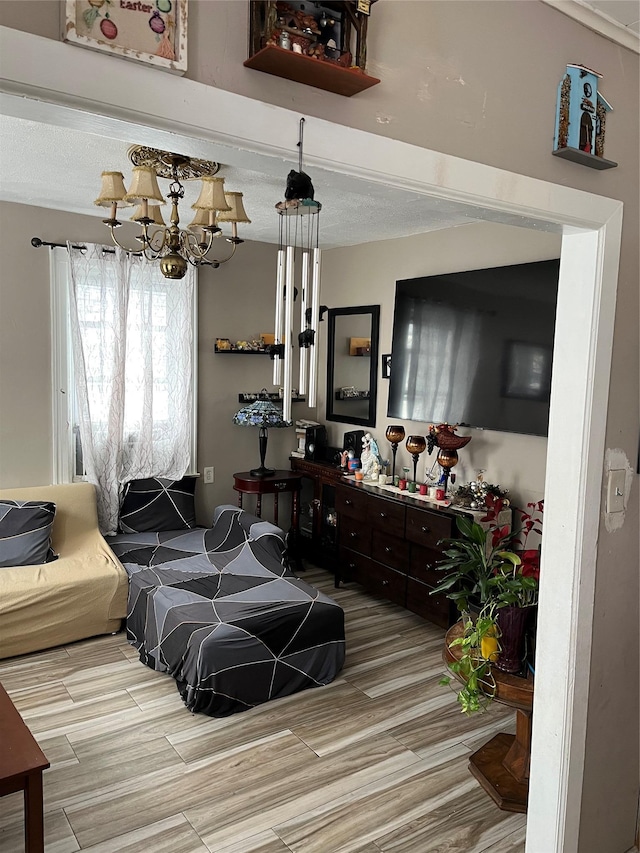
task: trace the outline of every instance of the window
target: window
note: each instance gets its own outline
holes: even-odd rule
[[[135,427],[130,426],[140,422],[145,399],[141,386],[141,378],[145,370],[153,373],[152,427],[154,444],[169,441],[171,432],[171,401],[169,369],[176,337],[185,331],[175,327],[174,313],[171,309],[171,289],[175,283],[163,277],[159,270],[153,284],[153,299],[149,307],[141,304],[145,298],[134,267],[129,300],[129,316],[125,373],[124,452],[140,438]],[[82,479],[84,475],[79,427],[78,406],[74,383],[69,302],[70,260],[66,249],[56,248],[51,253],[51,274],[54,466],[53,481],[57,483]],[[101,293],[96,267],[96,280],[92,281],[91,269],[78,295],[78,314],[87,351],[97,348],[109,330],[103,319],[105,307],[109,308],[109,294]],[[104,368],[99,358],[85,358],[89,393],[93,403],[91,416],[94,423],[107,422],[106,399],[101,397],[100,389],[105,381]],[[196,472],[197,301],[194,297],[191,330],[191,383],[193,387],[190,432],[190,473]],[[143,352],[141,324],[150,321],[153,331],[150,351]]]

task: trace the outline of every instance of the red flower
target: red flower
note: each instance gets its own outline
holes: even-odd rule
[[[502,540],[507,537],[510,531],[508,526],[494,528],[492,532],[492,544],[493,548],[497,547]]]
[[[531,549],[529,550],[525,550],[520,553],[521,561],[521,573],[523,577],[532,577],[539,581],[540,569],[540,552],[536,549]]]

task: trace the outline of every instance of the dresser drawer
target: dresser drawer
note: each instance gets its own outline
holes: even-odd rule
[[[437,548],[439,540],[452,536],[454,522],[452,517],[441,515],[436,512],[407,507],[406,516],[406,537],[411,541],[424,547]]]
[[[356,581],[371,592],[405,607],[407,576],[372,560],[364,558],[360,555],[350,554],[340,551],[346,557],[343,572],[347,579]]]
[[[367,517],[367,509],[369,498],[366,492],[353,488],[342,486],[336,487],[336,509],[339,516],[347,516],[364,522]]]
[[[432,587],[435,586],[446,577],[447,572],[435,569],[435,566],[438,561],[443,559],[443,555],[441,551],[435,549],[422,547],[418,545],[412,544],[409,561],[408,572],[409,575]]]
[[[368,573],[368,567],[372,562],[370,558],[357,552],[352,551],[344,546],[340,546],[339,551],[339,569],[341,580],[347,582],[354,581],[359,583],[363,583],[362,579],[367,577]]]
[[[373,528],[371,536],[371,555],[373,559],[385,565],[401,571],[402,573],[406,573],[408,569],[409,557],[409,543],[403,539],[388,535],[385,528]]]
[[[376,527],[392,536],[404,537],[405,533],[405,507],[401,504],[380,498],[376,497],[371,497],[367,505],[367,521],[372,527]]]
[[[443,594],[430,595],[430,587],[413,578],[409,577],[407,583],[406,608],[441,627],[446,629],[455,621],[456,615],[451,601]]]
[[[340,514],[339,518],[339,541],[340,545],[367,556],[371,556],[371,529],[365,521]]]

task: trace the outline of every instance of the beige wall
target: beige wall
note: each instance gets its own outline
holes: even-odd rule
[[[82,216],[23,205],[0,203],[0,248],[4,261],[0,287],[0,487],[7,488],[51,483],[53,470],[49,250],[29,246],[32,235],[51,242],[109,242],[108,234],[99,217]],[[273,298],[275,287],[270,273],[275,267],[276,246],[246,242],[239,248],[233,261],[216,269],[202,268],[199,278],[199,391],[198,456],[200,472],[204,466],[215,466],[215,484],[197,483],[198,521],[208,523],[215,505],[237,501],[231,474],[259,465],[258,430],[233,426],[232,417],[239,407],[238,393],[271,387],[271,363],[267,355],[214,355],[214,337],[228,337],[234,340],[252,338],[273,328]],[[287,458],[296,441],[293,430],[271,430],[266,463],[288,468]],[[286,522],[287,501],[283,502],[283,517]],[[270,514],[265,500],[266,518]]]
[[[368,46],[370,73],[383,79],[380,85],[349,99],[245,69],[248,4],[239,0],[190,0],[189,76],[208,84],[358,128],[556,183],[623,200],[625,204],[606,443],[607,447],[620,449],[635,467],[638,437],[639,360],[638,355],[638,148],[638,56],[596,34],[537,0],[470,0],[419,2],[382,0],[373,7]],[[600,521],[588,729],[581,817],[580,853],[622,852],[633,845],[638,801],[638,602],[638,477],[634,477],[625,525],[610,533]],[[617,169],[601,172],[551,157],[556,89],[567,62],[581,61],[602,73],[601,90],[615,107],[607,122],[606,157],[620,163]],[[24,386],[3,378],[19,399],[1,397],[2,405],[19,405],[25,424],[19,435],[34,445],[21,456],[25,472],[47,464],[37,439],[48,426],[41,420],[46,392],[46,323],[30,314],[37,298],[44,299],[42,279],[28,275],[33,265],[47,262],[29,259],[26,247],[9,267],[14,287],[27,288],[25,297],[4,297],[11,310],[3,352],[31,348],[27,356],[36,401],[21,401]],[[58,38],[57,2],[5,2],[0,3],[0,23]],[[354,290],[353,302],[369,302]],[[567,442],[571,441],[572,425],[567,423]],[[31,335],[23,334],[25,316]],[[472,443],[474,456],[483,442]]]
[[[399,279],[560,257],[560,237],[554,234],[486,223],[476,223],[415,236],[329,251],[323,254],[323,280],[322,301],[333,308],[356,304],[377,304],[381,305],[379,353],[391,353],[395,282]],[[486,468],[486,480],[508,488],[517,505],[542,498],[544,493],[546,438],[461,428],[460,434],[473,434],[473,440],[461,451],[456,473],[461,483],[475,477],[475,468]],[[389,382],[381,378],[381,363],[378,363],[378,395],[375,426],[371,430],[383,454],[389,456],[389,447],[384,438],[386,425],[392,421],[386,416]],[[326,330],[321,326],[321,345],[318,419],[323,420],[326,404],[326,383],[324,367],[326,356]],[[340,446],[344,431],[358,427],[336,423],[328,423],[330,445]],[[425,434],[426,424],[406,421],[404,425],[407,434]],[[397,466],[414,464],[404,447],[398,447]],[[419,476],[427,459],[432,463],[433,458],[425,454],[418,464]],[[345,287],[345,282],[359,283],[353,287]],[[352,302],[357,293],[360,303]]]

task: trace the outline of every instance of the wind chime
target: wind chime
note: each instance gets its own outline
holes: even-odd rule
[[[292,382],[294,343],[294,302],[299,295],[300,327],[298,342],[300,348],[298,394],[307,396],[308,407],[315,407],[317,396],[317,336],[320,307],[319,302],[321,255],[318,245],[320,203],[314,200],[314,189],[310,178],[303,170],[303,128],[305,119],[301,117],[299,132],[299,171],[291,170],[288,174],[284,200],[275,206],[280,217],[277,261],[274,344],[270,349],[274,361],[273,370],[273,385],[283,388],[283,420],[291,421]]]

